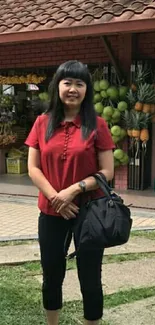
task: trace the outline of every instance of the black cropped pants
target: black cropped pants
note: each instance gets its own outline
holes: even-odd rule
[[[66,267],[66,259],[64,247],[66,236],[72,225],[72,220],[69,221],[59,217],[47,215],[41,212],[39,219],[39,240],[41,255],[41,261],[43,272],[43,284],[42,288],[43,298],[43,305],[46,310],[56,310],[62,308],[62,286],[65,275]],[[103,253],[103,250],[88,251],[78,254],[77,259],[78,276],[83,300],[84,318],[88,320],[97,320],[101,318],[103,313],[103,296],[101,280],[101,269]]]

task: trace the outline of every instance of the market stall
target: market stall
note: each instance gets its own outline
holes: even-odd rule
[[[42,113],[42,110],[44,106],[43,103],[48,101],[48,95],[46,91],[42,91],[48,87],[44,83],[46,79],[46,75],[38,75],[34,73],[25,74],[21,75],[0,75],[0,142],[1,160],[1,164],[0,173],[5,173],[5,172],[14,174],[27,173],[27,160],[25,147],[23,145],[26,138],[37,116]]]
[[[152,125],[155,121],[155,97],[154,72],[151,65],[144,65],[140,61],[135,68],[134,64],[131,68],[132,73],[134,68],[134,73],[131,79],[131,84],[127,85],[121,83],[117,74],[116,74],[111,83],[111,78],[105,74],[104,69],[97,69],[93,75],[94,87],[94,102],[97,113],[107,121],[113,140],[116,145],[116,149],[114,151],[114,157],[115,169],[117,169],[121,166],[128,165],[128,189],[142,190],[150,186],[151,182],[151,157],[152,139],[151,135]]]

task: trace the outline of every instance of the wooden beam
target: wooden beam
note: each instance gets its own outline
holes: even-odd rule
[[[104,44],[106,50],[111,62],[113,65],[115,69],[117,75],[120,81],[120,83],[124,83],[126,81],[124,77],[124,73],[122,71],[122,69],[121,69],[119,64],[114,54],[109,41],[108,42],[107,36],[103,35],[105,36],[101,36],[101,38]]]

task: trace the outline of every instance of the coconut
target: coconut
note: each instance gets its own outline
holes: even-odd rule
[[[116,136],[112,135],[113,142],[116,144],[117,143],[120,141],[120,137],[118,136]]]
[[[93,86],[95,91],[100,92],[100,82],[99,81],[95,81]]]
[[[116,168],[120,166],[120,164],[119,160],[118,160],[114,158],[114,167]]]
[[[122,102],[119,102],[117,107],[120,112],[122,112],[126,110],[127,110],[128,106],[126,102],[124,101],[120,101]]]
[[[113,119],[112,117],[111,122],[113,125],[117,125],[119,123],[120,119]]]
[[[107,94],[110,99],[115,101],[118,100],[119,94],[119,92],[117,88],[113,86],[109,87],[107,90]]]
[[[101,97],[105,99],[108,97],[107,92],[104,90],[103,89],[100,93]]]
[[[120,137],[122,140],[126,135],[127,137],[127,133],[125,129],[121,128],[121,132]]]
[[[121,160],[124,156],[124,151],[121,149],[115,149],[114,152],[114,158],[118,159],[120,162]]]
[[[121,132],[121,128],[117,125],[113,125],[115,126],[112,126],[111,131],[112,135],[116,136],[120,136]]]
[[[104,107],[103,112],[104,116],[110,116],[110,118],[113,114],[113,107],[109,106],[105,106],[107,107]]]
[[[128,155],[124,152],[124,153],[123,157],[120,161],[122,165],[127,165],[129,163],[129,159]]]
[[[101,113],[103,112],[103,108],[104,108],[102,103],[101,102],[97,102],[99,103],[96,103],[94,107],[95,107],[96,112],[100,114]]]
[[[104,120],[108,123],[111,121],[111,117],[109,116],[105,116],[103,112],[102,115],[101,115]]]
[[[109,84],[108,80],[107,80],[104,79],[100,81],[99,85],[101,90],[107,90],[109,86]]]
[[[94,96],[94,100],[93,98],[94,103],[101,102],[102,98],[100,94],[101,93],[96,93]]]
[[[125,99],[128,91],[128,88],[125,86],[120,86],[119,89],[119,96],[121,99]]]
[[[112,119],[115,119],[113,120],[118,119],[119,120],[121,115],[119,110],[117,109],[115,109],[112,116]]]

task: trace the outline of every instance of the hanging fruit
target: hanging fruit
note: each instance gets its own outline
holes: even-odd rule
[[[7,77],[0,75],[0,84],[9,84],[7,85],[16,84],[22,84],[29,83],[38,84],[42,82],[46,79],[46,76],[39,76],[35,74],[29,74],[25,76],[16,76],[18,75],[12,76],[5,76]]]
[[[147,113],[148,114],[144,114],[143,117],[142,128],[140,132],[140,139],[143,143],[147,143],[147,142],[149,139],[149,129],[148,131],[150,121],[151,119],[151,115]]]
[[[129,88],[123,85],[118,86],[109,84],[109,80],[104,79],[101,69],[97,69],[93,75],[94,100],[94,106],[97,114],[104,118],[108,125],[112,136],[112,138],[117,147],[119,147],[122,140],[127,136],[127,132],[122,126],[122,115],[128,108],[127,98],[126,96]],[[118,155],[119,151],[115,153],[114,158],[114,163],[115,167],[117,167],[124,164],[128,164],[128,156],[121,148],[116,148],[122,152],[122,156],[118,159]]]
[[[133,93],[137,92],[139,85],[145,82],[146,78],[149,76],[150,72],[150,71],[145,65],[144,69],[141,65],[138,65],[137,68],[137,70],[133,81],[132,82],[131,87],[130,87]]]

